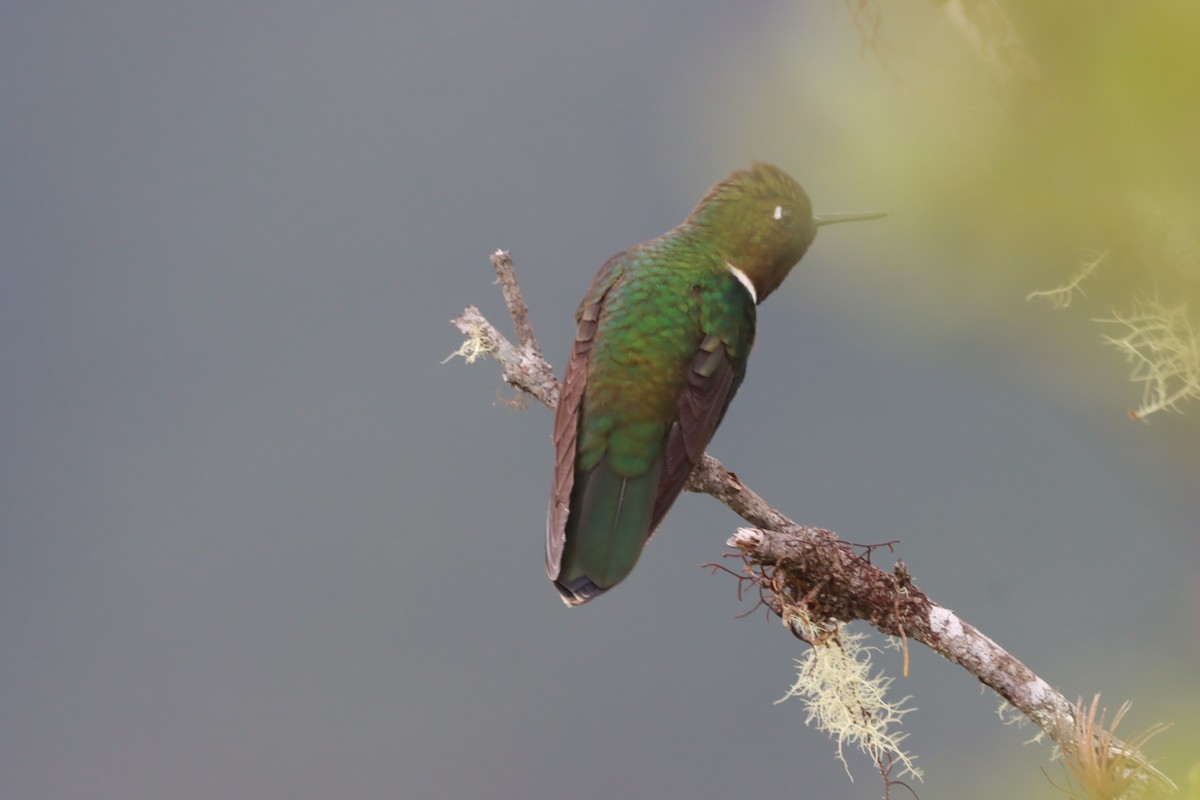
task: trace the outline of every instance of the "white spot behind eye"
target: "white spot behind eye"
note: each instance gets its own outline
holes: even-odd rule
[[[782,206],[776,206],[773,215],[774,219],[778,221],[782,219],[784,210]]]

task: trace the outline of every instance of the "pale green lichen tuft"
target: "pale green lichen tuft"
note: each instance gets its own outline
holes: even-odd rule
[[[1030,292],[1026,297],[1026,301],[1031,301],[1035,299],[1044,299],[1055,309],[1063,309],[1069,307],[1076,292],[1083,296],[1082,284],[1105,259],[1110,252],[1106,250],[1100,253],[1090,253],[1090,258],[1084,261],[1075,275],[1064,285],[1050,289]]]
[[[1176,410],[1183,401],[1200,397],[1200,338],[1192,327],[1186,304],[1171,308],[1154,299],[1146,298],[1135,301],[1133,312],[1126,314],[1114,313],[1112,318],[1096,320],[1100,322],[1124,326],[1123,335],[1103,337],[1107,342],[1122,352],[1133,366],[1130,380],[1144,384],[1141,406],[1129,412],[1138,421],[1162,410]]]
[[[462,357],[467,364],[473,364],[479,357],[495,352],[494,346],[484,335],[484,327],[479,325],[470,325],[468,331],[467,338],[459,348],[440,362],[444,365],[456,357]]]
[[[1030,721],[1025,714],[1002,698],[995,712],[1003,725],[1010,726],[1023,727]],[[1046,742],[1046,733],[1038,728],[1034,735],[1022,743],[1026,745],[1039,744]],[[981,685],[981,691],[985,691],[987,687]]]
[[[902,745],[908,734],[897,729],[902,718],[915,708],[903,708],[909,697],[893,702],[886,700],[886,693],[894,680],[881,673],[871,676],[871,654],[879,649],[862,645],[867,634],[850,632],[844,625],[815,627],[802,613],[793,608],[788,623],[814,645],[806,655],[797,661],[797,679],[779,703],[794,697],[802,699],[807,709],[806,724],[830,735],[837,742],[837,756],[850,776],[844,752],[847,745],[856,747],[877,763],[891,762],[900,766],[901,774],[922,780],[922,772],[914,763],[914,757],[903,750]]]

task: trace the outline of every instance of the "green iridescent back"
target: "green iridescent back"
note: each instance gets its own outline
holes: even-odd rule
[[[630,250],[612,267],[616,281],[606,297],[588,367],[588,381],[582,407],[580,436],[576,462],[577,469],[590,470],[607,448],[613,471],[627,478],[643,475],[661,450],[668,429],[678,414],[676,404],[688,381],[688,367],[705,335],[714,333],[721,339],[734,366],[734,390],[730,392],[725,407],[744,377],[747,358],[754,339],[755,303],[715,252],[682,230]]]

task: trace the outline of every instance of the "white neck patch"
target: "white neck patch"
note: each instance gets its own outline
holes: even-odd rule
[[[725,262],[730,271],[745,288],[751,296],[753,301],[758,304],[757,293],[754,284],[746,273],[729,262]]]

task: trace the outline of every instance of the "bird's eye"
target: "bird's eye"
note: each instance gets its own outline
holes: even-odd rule
[[[776,205],[773,214],[774,219],[786,227],[791,227],[794,223],[794,214],[791,208],[780,205]]]

